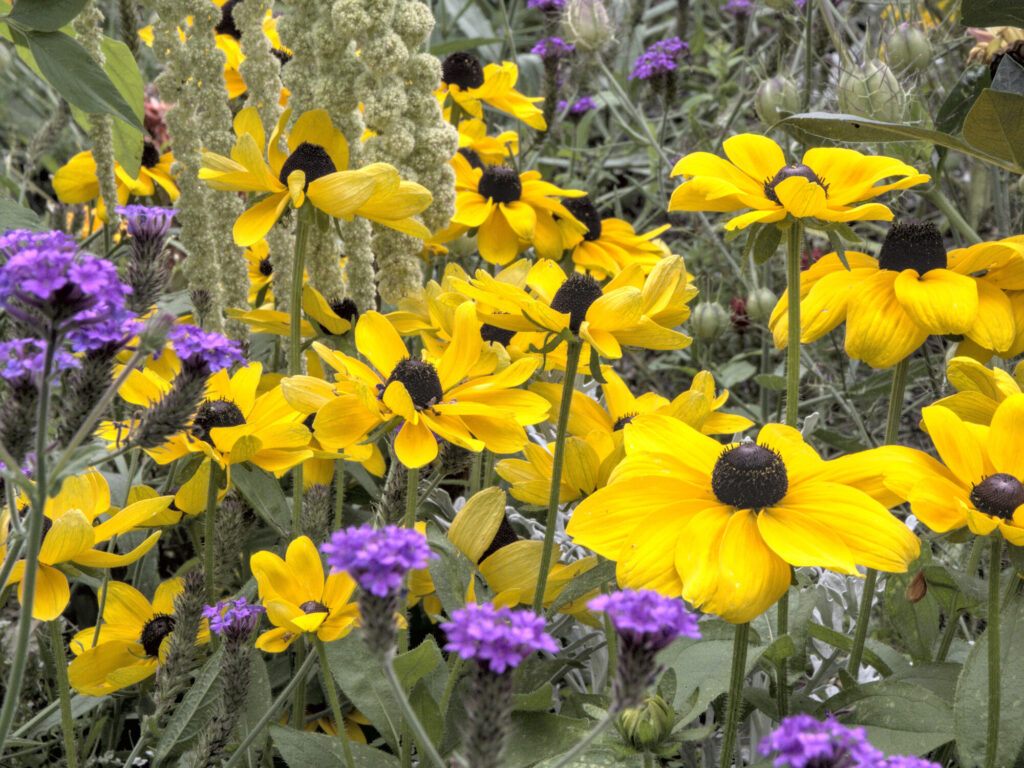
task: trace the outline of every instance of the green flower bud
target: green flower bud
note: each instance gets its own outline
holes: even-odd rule
[[[904,72],[923,73],[932,63],[933,51],[927,35],[920,28],[903,22],[888,37],[885,42],[885,55],[888,63],[896,72]]]
[[[601,0],[569,0],[565,10],[564,23],[567,28],[567,38],[579,49],[586,52],[598,52],[614,40],[614,29],[607,9]]]
[[[769,318],[778,300],[774,292],[767,288],[762,287],[753,290],[748,295],[746,301],[746,307],[748,316],[755,322],[766,322]]]
[[[703,341],[711,341],[723,335],[730,326],[729,313],[720,304],[712,302],[703,302],[696,307],[691,318],[691,323],[690,327],[693,335],[696,339]]]
[[[169,331],[175,322],[175,316],[168,312],[158,312],[151,317],[139,334],[139,349],[149,354],[163,349],[166,343]]]
[[[789,79],[783,76],[778,76],[762,82],[755,95],[754,104],[757,115],[766,125],[772,125],[784,117],[784,113],[796,113],[800,111],[800,96],[796,85]]]
[[[675,722],[673,709],[661,696],[656,695],[647,698],[639,707],[625,709],[616,721],[616,726],[623,740],[639,751],[647,751],[654,750],[666,740],[672,732]]]
[[[888,122],[898,122],[902,121],[906,100],[906,94],[890,68],[884,62],[872,60],[843,73],[839,81],[839,106],[844,113],[877,119]]]

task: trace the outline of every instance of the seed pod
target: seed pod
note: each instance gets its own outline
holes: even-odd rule
[[[748,295],[746,301],[746,310],[749,317],[755,322],[764,322],[768,320],[778,300],[776,295],[768,288],[762,287],[753,290]]]
[[[755,110],[759,118],[767,125],[772,125],[784,117],[786,113],[792,114],[800,111],[800,96],[796,85],[789,79],[783,76],[777,76],[762,82],[755,95],[754,102]]]
[[[569,40],[579,49],[586,52],[598,52],[614,40],[614,28],[607,9],[601,0],[570,0],[565,9],[564,22],[567,28]]]
[[[872,60],[843,73],[839,81],[838,95],[840,108],[844,113],[877,119],[888,122],[898,122],[902,120],[906,101],[906,94],[890,68],[884,62]]]
[[[894,71],[902,73],[906,72],[920,74],[932,65],[933,53],[930,42],[926,34],[916,26],[906,23],[902,23],[890,33],[885,42],[885,56],[888,63]]]
[[[656,749],[670,736],[675,723],[674,712],[671,706],[658,694],[647,698],[638,707],[625,709],[616,722],[617,729],[624,740],[637,750],[646,751]]]
[[[723,335],[730,326],[730,320],[729,313],[720,304],[712,302],[703,302],[696,307],[690,321],[690,327],[693,337],[702,341],[711,341]]]

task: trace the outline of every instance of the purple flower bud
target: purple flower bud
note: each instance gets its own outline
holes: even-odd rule
[[[211,631],[222,635],[231,633],[238,634],[247,634],[253,631],[259,623],[260,615],[266,611],[263,606],[249,604],[244,596],[234,600],[222,601],[213,606],[205,606],[202,612],[202,616],[208,619]]]
[[[576,48],[571,44],[567,43],[558,37],[549,37],[540,39],[531,49],[531,53],[538,55],[543,59],[558,59],[571,53]]]
[[[453,611],[451,621],[441,625],[448,639],[445,650],[457,652],[463,659],[473,659],[498,675],[515,667],[529,655],[536,651],[557,652],[558,646],[554,639],[544,632],[545,624],[544,618],[526,610],[513,611],[506,607],[496,609],[490,604],[479,605],[470,603],[464,609]]]
[[[164,241],[169,230],[174,217],[179,211],[174,209],[136,205],[115,207],[116,212],[125,217],[128,235],[135,239],[149,242],[157,240]]]

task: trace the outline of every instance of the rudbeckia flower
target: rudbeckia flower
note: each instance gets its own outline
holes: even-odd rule
[[[143,144],[142,164],[137,178],[131,177],[120,164],[115,162],[115,176],[118,205],[125,205],[130,196],[147,197],[155,195],[158,187],[166,192],[172,203],[179,197],[179,190],[170,173],[174,158],[171,152],[160,153],[153,143],[147,140]],[[83,151],[74,156],[54,174],[52,182],[56,195],[61,202],[68,204],[82,204],[98,199],[97,214],[102,220],[106,220],[106,206],[100,195],[96,164],[91,151]]]
[[[658,415],[640,416],[625,428],[626,457],[613,472],[608,485],[583,501],[575,510],[566,531],[576,543],[617,562],[617,581],[622,588],[652,589],[668,596],[680,596],[705,611],[737,624],[749,621],[774,604],[789,588],[791,566],[817,566],[856,576],[858,565],[900,573],[919,555],[919,540],[881,504],[843,478],[858,471],[851,458],[838,468],[822,461],[794,428],[770,423],[761,429],[756,442],[723,445],[674,419]],[[873,458],[867,471],[875,471]]]
[[[958,392],[937,401],[932,405],[944,407],[956,413],[963,421],[976,424],[989,425],[998,406],[1009,397],[1022,392],[1021,385],[1024,381],[1024,361],[1016,365],[1012,376],[1000,368],[987,368],[972,357],[955,357],[948,362],[946,375],[949,382]]]
[[[545,130],[547,126],[541,109],[535,103],[543,101],[543,97],[529,98],[515,90],[519,69],[514,63],[504,62],[500,65],[494,63],[482,66],[480,60],[472,53],[461,51],[449,55],[442,63],[442,83],[436,94],[443,104],[446,95],[450,95],[454,103],[471,116],[477,118],[483,118],[481,102],[512,115],[537,130]]]
[[[754,209],[728,220],[726,230],[740,229],[755,223],[778,223],[788,216],[832,222],[860,220],[892,220],[893,214],[884,204],[863,202],[892,189],[904,189],[930,180],[929,176],[896,159],[884,156],[868,156],[847,148],[812,148],[805,153],[800,163],[788,164],[781,148],[769,138],[752,134],[742,134],[726,139],[722,146],[728,161],[705,151],[688,154],[676,163],[671,175],[684,175],[684,183],[673,191],[668,211],[708,211],[729,212]],[[899,179],[886,183],[878,183],[894,177]]]
[[[845,351],[852,358],[865,361],[874,368],[887,368],[906,358],[932,334],[962,334],[982,346],[1005,350],[1014,340],[1014,317],[1009,298],[986,277],[972,276],[1012,251],[1013,246],[1001,242],[983,243],[946,253],[939,231],[929,224],[895,224],[885,239],[877,260],[866,254],[847,250],[846,255],[850,269],[844,267],[835,252],[822,258],[801,276],[801,343],[813,342],[846,321]],[[788,344],[788,290],[774,308],[769,323],[778,349]]]
[[[611,471],[620,457],[614,455],[614,448],[602,433],[593,432],[585,438],[570,435],[566,438],[559,492],[559,504],[566,504],[587,496],[606,484]],[[517,500],[540,507],[546,507],[550,500],[554,463],[555,442],[545,445],[529,443],[523,448],[523,458],[504,459],[495,465],[495,470],[500,477],[510,484],[510,493]]]
[[[466,230],[478,227],[477,243],[481,256],[490,263],[506,265],[523,249],[532,245],[540,258],[559,259],[564,249],[563,238],[554,220],[555,215],[577,226],[581,232],[583,227],[556,197],[583,195],[578,191],[562,189],[542,180],[539,171],[529,171],[518,175],[513,168],[502,165],[489,165],[473,168],[463,156],[458,155],[452,160],[457,176],[456,213],[450,221]]]
[[[339,373],[334,384],[336,397],[320,407],[313,422],[315,436],[327,450],[342,450],[365,439],[373,429],[393,421],[400,424],[394,445],[397,458],[408,467],[420,468],[437,458],[439,437],[476,453],[485,448],[495,453],[515,453],[528,442],[523,426],[537,423],[546,418],[549,404],[536,394],[516,389],[534,373],[538,362],[525,358],[495,373],[498,358],[481,367],[482,342],[474,304],[467,301],[457,308],[452,341],[439,359],[433,361],[413,359],[393,326],[379,313],[367,312],[359,319],[355,332],[356,347],[371,365],[315,343],[314,348],[326,364]],[[291,377],[281,383],[292,402],[303,397],[303,390],[316,385],[302,377]]]
[[[356,170],[348,170],[348,146],[343,134],[334,128],[326,110],[312,110],[300,116],[287,136],[288,155],[281,151],[279,144],[292,110],[283,111],[268,143],[256,107],[246,107],[235,116],[234,127],[237,138],[230,158],[204,151],[199,176],[215,189],[267,194],[264,198],[244,212],[235,223],[233,231],[236,244],[246,247],[262,240],[289,204],[299,209],[308,198],[312,205],[330,216],[351,221],[356,215],[416,237],[427,238],[431,233],[411,217],[423,211],[432,201],[431,193],[419,184],[402,180],[394,167],[384,163],[375,163]]]
[[[98,639],[95,645],[96,627],[89,627],[77,632],[69,646],[75,655],[68,668],[69,684],[82,695],[103,696],[132,685],[153,675],[166,656],[168,640],[175,628],[174,599],[184,588],[183,579],[172,579],[159,584],[151,604],[140,591],[125,583],[111,580],[106,587],[106,595]],[[203,619],[195,644],[203,644],[209,641],[208,621]]]
[[[886,450],[885,482],[888,487],[910,503],[913,514],[932,530],[942,533],[967,526],[973,534],[985,536],[997,531],[1014,546],[1024,546],[1024,447],[1021,440],[1024,429],[1024,394],[1013,394],[1002,401],[993,414],[989,426],[970,423],[948,408],[936,404],[922,409],[922,421],[942,462],[916,449],[893,446],[875,450]]]
[[[59,566],[65,563],[94,568],[111,568],[130,564],[142,557],[155,545],[161,534],[156,531],[125,555],[113,552],[105,545],[114,537],[142,526],[167,522],[164,515],[172,500],[170,496],[143,499],[120,510],[111,510],[109,487],[99,472],[92,471],[65,479],[58,494],[47,500],[44,510],[43,537],[39,553],[36,588],[32,609],[33,618],[45,621],[57,618],[67,606],[70,596],[68,580]],[[22,599],[21,583],[25,575],[25,560],[19,560],[12,569],[6,584],[19,583],[18,598]],[[0,560],[4,556],[9,510],[0,522]],[[109,514],[106,520],[99,520],[103,514]]]
[[[351,299],[346,298],[339,301],[328,302],[322,294],[307,283],[303,286],[302,301],[302,309],[305,316],[300,320],[300,337],[305,339],[329,336],[341,336],[350,330],[352,320],[357,316],[357,309]],[[250,310],[235,308],[228,308],[226,313],[229,318],[240,320],[248,325],[253,333],[265,333],[287,337],[290,333],[291,313],[277,310],[259,308]]]
[[[458,125],[458,151],[469,163],[472,167],[480,167],[484,165],[500,165],[507,161],[510,156],[517,155],[519,150],[518,134],[514,131],[505,131],[497,136],[487,136],[487,125],[480,119],[461,120]]]
[[[256,641],[256,648],[273,653],[285,651],[295,639],[304,633],[315,633],[321,641],[330,642],[346,635],[355,627],[359,617],[357,604],[350,601],[356,586],[352,578],[345,572],[333,572],[325,577],[323,565],[316,547],[308,537],[302,536],[289,543],[284,559],[269,551],[261,551],[252,555],[250,563],[267,616],[275,628],[261,634]]]

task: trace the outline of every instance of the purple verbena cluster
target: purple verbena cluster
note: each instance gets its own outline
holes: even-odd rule
[[[327,557],[327,562],[333,570],[346,571],[359,585],[363,590],[379,597],[385,597],[401,591],[406,574],[411,570],[426,567],[427,561],[435,556],[431,551],[425,536],[415,530],[391,525],[378,530],[365,525],[333,532],[330,541],[321,545],[321,550]]]
[[[543,59],[558,59],[569,54],[575,50],[575,46],[566,42],[559,37],[553,37],[541,38],[531,49],[531,53],[538,55]]]
[[[728,0],[722,7],[722,11],[737,16],[745,16],[750,14],[753,10],[752,3],[748,0]]]
[[[210,630],[217,634],[232,632],[247,634],[256,628],[259,622],[260,616],[266,610],[263,606],[249,604],[244,596],[233,600],[222,601],[213,606],[205,606],[201,615],[209,621]]]
[[[821,765],[834,765],[846,768],[881,768],[885,755],[868,743],[864,728],[848,728],[837,721],[831,714],[822,722],[804,713],[783,719],[777,729],[764,738],[759,746],[760,754],[767,755],[777,752],[773,765],[794,768],[804,768]]]
[[[565,7],[565,0],[527,0],[527,7],[545,12],[554,12],[559,11]]]
[[[244,357],[237,342],[230,340],[217,332],[206,332],[194,325],[180,324],[172,327],[168,334],[168,339],[175,353],[183,363],[194,366],[205,364],[211,373],[244,361]]]
[[[655,651],[664,648],[677,638],[685,636],[698,640],[701,636],[696,616],[687,610],[682,600],[664,596],[651,590],[624,590],[594,598],[586,604],[592,610],[606,612],[619,635],[633,643]]]
[[[637,79],[646,80],[660,75],[664,75],[677,69],[679,58],[687,53],[689,49],[688,44],[682,41],[677,37],[672,37],[666,40],[657,42],[651,46],[634,62],[632,71],[629,77],[630,80]]]
[[[125,218],[128,234],[133,238],[147,241],[162,240],[166,237],[174,217],[179,211],[174,209],[137,205],[117,206],[115,211]]]
[[[441,624],[441,628],[446,634],[448,640],[444,650],[457,652],[463,659],[474,659],[495,673],[500,674],[516,666],[529,655],[536,651],[557,652],[558,646],[554,639],[545,633],[545,620],[531,611],[521,610],[514,611],[506,607],[495,609],[491,604],[477,604],[469,603],[464,609],[453,611],[450,622]]]
[[[565,100],[560,100],[557,105],[557,110],[564,113],[567,109],[570,116],[578,116],[584,114],[589,111],[598,109],[598,105],[591,96],[583,96],[576,101],[571,105]]]
[[[34,381],[42,376],[45,360],[46,343],[33,339],[17,339],[12,341],[0,343],[0,377],[10,381]],[[53,363],[53,371],[63,370],[78,367],[79,363],[77,359],[63,349],[57,349]]]
[[[4,262],[16,253],[23,250],[38,249],[52,251],[65,251],[73,255],[77,250],[77,245],[71,236],[59,231],[49,231],[41,233],[35,233],[29,230],[9,230],[0,236],[0,262]]]

